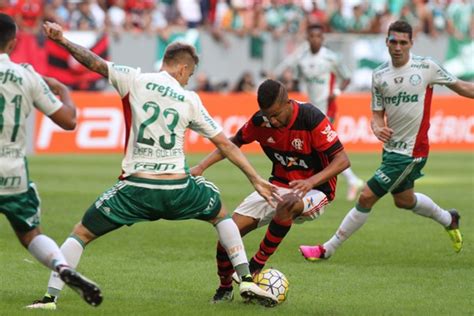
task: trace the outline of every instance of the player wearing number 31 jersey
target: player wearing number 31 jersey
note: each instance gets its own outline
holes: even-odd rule
[[[217,230],[220,241],[226,249],[234,267],[244,281],[240,289],[241,296],[248,300],[254,300],[265,306],[274,306],[278,301],[275,296],[259,288],[252,280],[245,251],[237,226],[228,216],[221,202],[218,189],[202,177],[190,177],[185,161],[183,145],[185,129],[190,128],[212,141],[221,152],[244,172],[258,192],[268,201],[273,204],[272,196],[280,199],[274,186],[259,176],[239,149],[224,136],[222,129],[208,114],[196,93],[184,89],[199,60],[192,46],[180,43],[173,43],[166,49],[162,68],[159,73],[141,73],[138,69],[108,63],[90,51],[63,38],[62,29],[59,25],[47,22],[44,27],[48,37],[64,47],[83,65],[109,79],[122,98],[126,129],[125,157],[122,162],[122,173],[118,182],[95,201],[86,212],[82,220],[74,229],[72,234],[61,247],[69,263],[74,266],[78,264],[85,245],[97,238],[124,225],[131,225],[140,221],[197,219],[210,222]],[[49,301],[55,304],[63,285],[54,272],[50,278],[46,295],[36,306],[40,308]]]
[[[15,46],[17,25],[10,16],[0,13],[0,213],[5,214],[22,245],[40,262],[52,270],[59,272],[59,277],[75,290],[79,292],[88,303],[96,306],[100,304],[102,299],[100,289],[94,284],[69,267],[67,262],[57,245],[52,239],[41,233],[40,224],[40,200],[34,183],[29,180],[26,158],[26,134],[27,118],[36,108],[47,116],[61,128],[70,130],[75,128],[75,122],[76,111],[66,86],[51,78],[43,78],[28,64],[19,65],[10,60],[9,55]],[[60,101],[53,93],[59,94]]]

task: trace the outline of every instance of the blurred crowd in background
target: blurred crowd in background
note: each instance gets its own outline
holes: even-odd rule
[[[15,18],[24,38],[20,46],[28,62],[36,64],[34,57],[30,55],[31,51],[38,52],[38,58],[42,58],[40,52],[45,40],[40,27],[44,21],[54,21],[70,31],[93,31],[99,33],[105,32],[112,35],[115,40],[119,40],[122,33],[127,32],[146,33],[157,37],[165,44],[170,42],[175,33],[197,30],[207,32],[217,41],[226,46],[226,35],[230,33],[253,40],[257,56],[262,34],[277,39],[283,35],[292,34],[304,41],[306,26],[310,23],[320,23],[326,32],[338,33],[375,34],[385,33],[390,23],[399,19],[409,22],[414,28],[415,33],[421,32],[433,38],[443,34],[459,40],[472,40],[474,33],[473,5],[470,0],[277,0],[34,0],[0,0],[0,12],[7,13]],[[211,91],[221,90],[244,91],[256,88],[250,73],[243,73],[242,77],[233,85],[210,86],[203,78],[196,78],[200,89]],[[291,85],[296,84],[289,74],[283,74]]]
[[[169,28],[177,27],[186,28],[204,28],[215,33],[216,37],[223,36],[222,32],[231,32],[241,35],[254,35],[259,32],[271,32],[275,38],[285,33],[301,34],[308,21],[321,23],[327,32],[376,33],[385,32],[389,23],[399,19],[405,20],[413,25],[416,32],[423,32],[431,36],[436,36],[444,32],[456,32],[452,22],[457,19],[456,12],[461,5],[469,6],[471,0],[295,0],[121,0],[0,0],[0,11],[14,16],[22,30],[37,34],[43,21],[53,21],[70,30],[89,30],[98,31],[109,30],[119,34],[123,31],[131,31],[157,33],[165,36]]]

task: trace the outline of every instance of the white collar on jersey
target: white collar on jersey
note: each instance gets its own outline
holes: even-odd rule
[[[10,61],[9,55],[5,53],[1,53],[3,54],[0,54],[0,61]]]

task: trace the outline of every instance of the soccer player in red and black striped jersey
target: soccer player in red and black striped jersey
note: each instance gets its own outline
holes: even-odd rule
[[[258,87],[258,102],[260,110],[254,114],[246,124],[231,139],[238,147],[256,141],[273,164],[270,182],[279,187],[279,193],[284,199],[275,207],[270,206],[255,192],[251,194],[237,207],[232,216],[243,236],[256,228],[269,224],[266,234],[250,264],[250,272],[257,273],[262,269],[269,258],[275,251],[293,224],[315,219],[321,215],[325,206],[335,198],[336,176],[351,164],[339,139],[329,120],[321,111],[311,104],[302,104],[288,98],[288,94],[282,83],[268,79]],[[218,242],[217,251],[218,273],[221,283],[212,301],[217,302],[233,299],[232,282],[233,267],[224,249]],[[206,169],[224,157],[217,151],[215,151],[190,170],[193,175],[200,175]]]

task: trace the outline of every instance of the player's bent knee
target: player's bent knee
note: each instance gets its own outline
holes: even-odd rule
[[[416,202],[414,201],[409,200],[405,200],[395,199],[394,202],[395,206],[398,208],[410,210],[414,207]]]
[[[93,240],[97,238],[98,237],[94,234],[83,225],[82,222],[77,223],[75,226],[72,233],[82,240],[85,243],[83,244],[87,244]]]
[[[282,197],[283,201],[278,204],[275,213],[275,217],[281,220],[291,219],[301,215],[304,208],[304,205],[300,197],[299,197],[293,193],[288,193]]]
[[[33,239],[37,236],[41,234],[40,228],[36,227],[29,231],[23,232],[16,231],[16,233],[21,244],[26,248],[28,248],[29,245]]]
[[[357,203],[360,207],[368,209],[371,209],[376,202],[379,198],[369,190],[363,190],[360,195]]]
[[[251,231],[257,228],[258,226],[258,220],[254,218],[247,216],[242,215],[234,212],[232,216],[233,221],[235,222],[239,230],[242,237],[244,236]]]
[[[224,209],[223,205],[215,217],[207,221],[214,225],[223,220],[224,219],[229,218],[229,216],[225,208]]]

